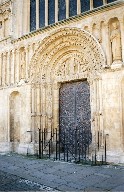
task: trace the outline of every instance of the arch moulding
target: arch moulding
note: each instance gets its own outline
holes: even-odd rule
[[[51,34],[43,40],[34,54],[29,65],[29,78],[31,83],[41,83],[45,81],[46,82],[56,82],[54,81],[60,82],[67,81],[73,79],[78,79],[89,78],[94,74],[96,77],[96,74],[101,72],[106,63],[106,61],[104,53],[100,45],[96,39],[89,33],[86,31],[80,29],[74,28],[65,28],[63,29],[57,30],[57,31]]]

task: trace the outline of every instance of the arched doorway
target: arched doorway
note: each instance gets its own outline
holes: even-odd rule
[[[10,98],[10,134],[11,150],[13,152],[18,152],[18,146],[20,142],[20,115],[21,105],[21,101],[19,92],[15,91],[16,92],[11,93]]]
[[[55,129],[60,127],[59,121],[59,117],[60,113],[59,108],[60,90],[63,83],[80,82],[87,80],[90,85],[88,88],[89,92],[88,103],[91,104],[91,101],[94,102],[94,108],[91,109],[91,115],[99,113],[99,104],[96,97],[99,97],[98,93],[99,85],[99,74],[102,72],[103,68],[106,64],[106,60],[102,49],[100,45],[94,38],[94,37],[87,32],[80,29],[74,28],[65,28],[56,31],[52,34],[44,39],[39,46],[31,61],[29,68],[29,75],[30,81],[32,85],[32,102],[31,106],[32,116],[32,127],[41,127],[41,129],[47,128],[48,130]],[[97,131],[100,126],[98,117],[96,124],[99,127],[95,127]],[[37,132],[37,128],[34,132],[34,139]]]

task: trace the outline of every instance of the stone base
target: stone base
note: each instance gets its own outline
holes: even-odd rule
[[[28,154],[33,155],[37,153],[36,148],[35,150],[35,145],[32,143],[27,144],[25,143],[20,143],[18,149],[18,153],[21,154],[27,155]]]
[[[10,144],[11,143],[5,142],[1,142],[0,145],[0,153],[8,153],[11,151],[10,147],[11,149]]]
[[[121,68],[124,64],[122,61],[114,61],[111,66],[111,69],[117,69]]]
[[[38,150],[36,146],[34,146],[36,145],[32,143],[26,144],[28,143],[20,143],[19,145],[19,143],[3,142],[4,143],[0,143],[0,153],[3,154],[9,153],[12,152],[20,154],[28,155],[27,154],[33,155],[39,152],[38,151]]]
[[[120,164],[124,163],[124,152],[122,151],[117,152],[107,151],[106,158],[106,162],[114,164],[113,163],[117,164]],[[103,156],[103,162],[105,159],[105,151],[103,150],[99,150],[101,151],[97,152],[97,161],[102,161],[102,154]]]
[[[116,163],[116,164],[123,163],[124,163],[124,152],[120,153],[117,153],[107,152],[107,162]]]

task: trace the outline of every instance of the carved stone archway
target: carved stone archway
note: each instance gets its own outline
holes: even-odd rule
[[[106,61],[104,53],[100,45],[93,36],[89,33],[83,30],[75,28],[66,28],[58,30],[57,31],[52,34],[51,34],[42,41],[38,48],[35,52],[30,63],[29,68],[29,76],[31,81],[34,82],[45,80],[50,80],[51,73],[53,77],[53,75],[52,71],[54,70],[58,68],[67,62],[69,62],[70,59],[73,60],[81,65],[81,70],[79,73],[85,74],[83,73],[87,71],[89,73],[96,71],[100,72],[101,71],[103,66],[105,66]]]
[[[77,80],[86,79],[90,82],[91,79],[96,79],[102,70],[106,63],[105,56],[101,47],[97,40],[93,36],[87,32],[83,30],[75,28],[63,28],[51,34],[42,41],[39,47],[36,51],[31,61],[29,68],[29,75],[30,81],[32,85],[32,120],[33,124],[32,127],[38,127],[51,129],[52,128],[57,128],[59,124],[59,120],[58,116],[59,112],[59,87],[61,83],[73,80]],[[98,82],[93,86],[97,87]],[[34,139],[36,138],[34,134]]]

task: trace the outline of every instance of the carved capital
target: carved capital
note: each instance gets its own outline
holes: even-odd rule
[[[53,84],[54,91],[55,90],[59,90],[61,86],[61,85],[62,84],[57,82]]]

